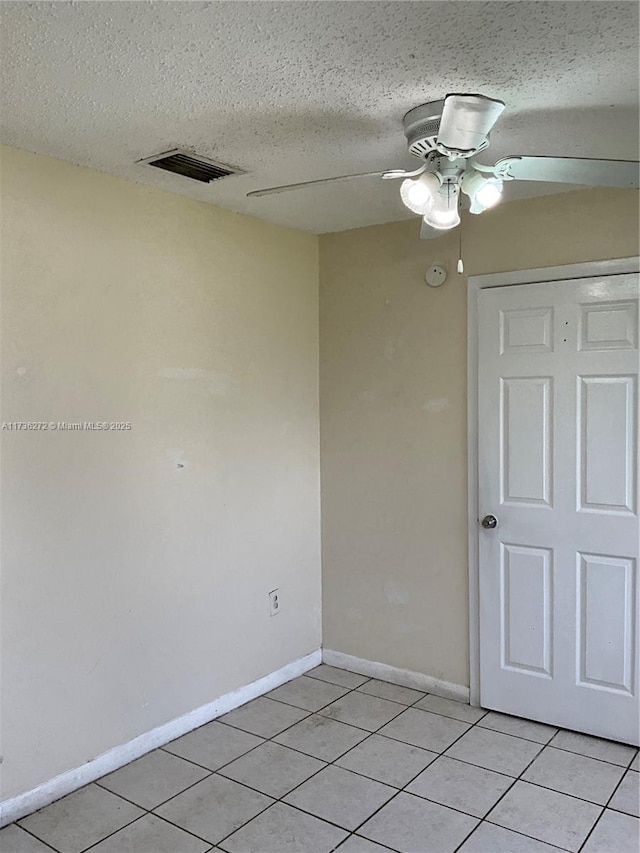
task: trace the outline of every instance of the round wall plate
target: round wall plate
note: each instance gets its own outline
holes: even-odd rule
[[[428,284],[433,287],[438,287],[445,283],[447,276],[446,271],[443,266],[434,263],[427,271],[425,275],[425,279]]]

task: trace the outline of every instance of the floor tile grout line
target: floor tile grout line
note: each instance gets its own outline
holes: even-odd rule
[[[582,844],[580,845],[578,853],[583,850],[589,839],[601,820],[606,811],[606,806],[600,814],[587,834]]]
[[[362,683],[354,687],[347,687],[347,685],[327,680],[311,674],[318,668],[314,667],[301,675],[313,678],[318,681],[347,689],[351,691],[356,690],[373,680],[375,680],[373,677],[361,675],[348,670],[340,670],[340,671],[352,674],[364,679]],[[290,683],[289,681],[284,683]],[[322,666],[323,664],[318,665]]]
[[[307,757],[314,757],[295,749],[288,747],[273,740],[276,737],[292,728],[300,722],[301,722],[308,718],[308,716],[312,716],[312,713],[309,713],[307,717],[303,718],[303,720],[296,722],[279,732],[272,736],[272,738],[264,738],[261,743],[258,744],[253,747],[221,765],[215,769],[208,768],[203,765],[197,764],[189,759],[183,759],[189,761],[196,766],[206,770],[208,770],[208,775],[199,780],[181,791],[173,795],[166,800],[159,804],[153,807],[152,812],[160,807],[165,805],[191,788],[214,775],[218,774],[222,776],[222,778],[235,782],[242,785],[243,783],[237,781],[220,773],[223,770],[238,760],[247,756],[261,747],[268,743],[273,743],[278,746],[291,749],[299,754],[305,755]],[[246,785],[243,787],[247,787],[251,790],[261,794],[264,796],[272,796]],[[239,730],[227,724],[224,724],[229,728],[233,730]],[[249,732],[245,733],[252,734],[254,733]],[[174,753],[170,753],[168,754],[175,755]],[[241,731],[245,732],[246,730],[240,730]]]
[[[507,732],[487,726],[483,726],[482,723],[483,717],[475,723],[473,725],[486,731],[490,731],[511,737],[515,737],[521,740],[524,740],[530,743],[536,743],[547,747],[555,735],[551,735],[550,740],[546,742],[539,741],[532,738],[528,738],[522,735],[516,735],[511,732]]]
[[[514,777],[502,771],[498,771],[492,768],[488,768],[484,766],[467,760],[443,753],[438,757],[445,757],[449,759],[460,763],[465,764],[494,773],[498,775],[501,775],[514,781],[521,781],[534,786],[560,794],[593,805],[602,807],[602,803],[601,803],[578,796],[577,794],[571,793],[555,788],[527,779],[521,778],[538,758],[540,758],[544,751],[550,747],[547,745],[538,744],[542,748],[522,772],[521,776]],[[625,772],[615,787],[614,792],[624,780],[627,770]],[[621,767],[618,765],[613,765],[606,762],[600,762],[612,767]],[[614,796],[612,793],[607,803]],[[587,756],[579,756],[583,758]]]
[[[594,806],[602,808],[606,808],[606,806],[599,802],[593,800],[589,800],[583,797],[580,797],[575,794],[570,794],[565,791],[550,787],[547,785],[543,785],[538,782],[533,782],[529,780],[518,777],[515,781],[521,781],[525,783],[544,790],[551,791]]]
[[[388,721],[383,724],[373,731],[356,726],[351,723],[346,723],[342,721],[338,720],[334,720],[330,717],[326,717],[319,712],[324,710],[336,702],[339,701],[350,693],[357,691],[360,687],[374,679],[368,679],[368,681],[357,687],[350,690],[341,697],[331,702],[315,711],[308,712],[307,716],[297,723],[295,723],[272,736],[271,738],[266,739],[266,741],[275,743],[276,745],[285,747],[301,754],[309,756],[325,762],[326,766],[333,764],[357,746],[363,743],[367,740],[373,735],[379,733],[382,728],[394,720],[402,714],[406,710],[414,704],[419,701],[424,697],[417,699],[410,705],[404,705],[404,703],[394,703],[402,706],[402,710]],[[291,729],[292,728],[308,719],[309,717],[316,715],[321,716],[325,719],[330,720],[333,722],[338,722],[342,725],[348,726],[362,732],[366,732],[366,736],[362,740],[350,747],[342,753],[335,758],[330,761],[325,761],[324,759],[320,759],[316,756],[310,756],[310,754],[296,748],[287,744],[283,744],[279,742],[275,739]],[[386,739],[393,740],[391,737]],[[371,778],[366,776],[363,778]],[[306,709],[299,709],[300,710],[308,710]],[[372,697],[375,698],[381,698],[379,697]],[[365,775],[363,774],[356,774],[359,775]],[[320,681],[322,679],[316,679]],[[279,701],[278,699],[273,701]],[[286,702],[281,704],[287,704]],[[355,770],[350,772],[356,772]],[[378,779],[373,781],[379,781]],[[290,706],[293,707],[298,707],[296,706]]]
[[[617,791],[620,787],[625,779],[628,773],[634,771],[630,771],[630,765],[635,759],[635,755],[634,755],[614,789],[606,803],[601,813],[593,825],[586,837],[583,843],[579,849],[579,853],[587,843],[590,837],[602,819],[607,810],[616,811],[616,810],[610,808],[610,804],[614,797]],[[623,814],[627,813],[621,812]]]
[[[274,743],[279,746],[285,746],[287,745],[280,744],[276,741],[274,739],[288,731],[295,726],[303,722],[308,719],[312,716],[318,712],[312,711],[285,703],[278,700],[272,699],[272,701],[275,701],[288,707],[292,707],[299,711],[304,711],[306,714],[306,716],[277,732],[270,737],[263,737],[255,733],[230,724],[224,722],[223,718],[226,714],[212,720],[186,733],[178,738],[173,740],[178,740],[189,735],[210,724],[214,722],[217,722],[221,724],[234,731],[240,731],[244,733],[248,734],[261,738],[261,743],[258,744],[252,747],[248,750],[235,757],[229,761],[212,770],[204,765],[200,764],[196,762],[191,759],[188,759],[183,756],[171,752],[167,747],[175,741],[170,741],[169,743],[157,748],[167,753],[174,756],[182,759],[189,762],[195,766],[199,767],[202,769],[208,770],[210,774],[215,773],[224,768],[235,761],[249,754],[265,744],[266,743]],[[325,706],[322,706],[322,708],[318,710],[322,710],[326,707],[333,703],[329,703]],[[163,804],[174,798],[172,797],[162,803]],[[263,694],[268,698],[272,698],[266,695],[268,694]],[[315,679],[319,681],[321,679]],[[250,700],[251,702],[256,700]],[[332,701],[338,701],[337,699]],[[250,704],[249,702],[244,704]],[[244,707],[243,705],[238,707]],[[292,747],[286,747],[292,749]],[[203,779],[198,781],[204,781]],[[173,796],[179,796],[177,794]],[[258,698],[263,698],[261,697],[255,697]],[[159,806],[153,807],[158,808]],[[342,695],[347,695],[346,693]],[[307,753],[300,753],[303,754]]]
[[[229,833],[221,839],[213,843],[214,848],[215,847],[221,844],[232,835],[237,832],[244,827],[253,820],[259,817],[263,814],[274,805],[274,802],[271,802],[254,815],[248,820],[244,822],[238,827],[236,827],[233,831]],[[208,839],[204,839],[208,843],[212,842]]]
[[[521,771],[512,784],[497,800],[484,818],[486,820],[491,813],[504,798],[508,792],[512,790],[518,781],[524,781],[522,777],[542,753],[546,747],[546,745],[540,745],[540,748],[536,754]]]
[[[630,769],[630,763],[634,761],[635,755],[630,761],[629,765],[620,764],[615,762],[578,752],[553,745],[553,737],[552,740],[543,746],[563,752],[586,758],[616,767],[622,768],[626,770]],[[636,750],[638,748],[626,744],[619,744]],[[620,742],[606,741],[606,739],[600,739],[605,741],[608,743],[618,744]],[[568,729],[559,729],[559,731],[573,731]]]
[[[550,744],[541,744],[541,748],[538,752],[516,778],[513,783],[499,798],[482,820],[497,826],[501,826],[501,824],[494,823],[488,819],[492,813],[509,792],[513,790],[517,782],[523,782],[527,784],[535,784],[527,782],[522,777],[548,746]],[[531,836],[525,836],[544,843],[552,844],[549,841]],[[558,791],[554,791],[554,789],[546,789],[565,796],[571,796]],[[594,826],[601,817],[601,813],[594,822]],[[593,805],[602,808],[600,805],[591,803]],[[525,835],[524,832],[519,834]],[[580,799],[575,797],[573,799]],[[508,827],[501,827],[508,829]],[[560,846],[556,844],[555,846]]]
[[[556,848],[564,853],[576,853],[568,848],[559,846],[557,843],[553,844],[547,841],[543,841],[540,839],[509,827],[506,827],[484,818],[482,822],[487,824],[490,826],[505,830],[519,835],[530,840],[531,840]],[[453,851],[453,853],[457,853],[457,851]]]
[[[45,842],[37,836],[32,832],[26,828],[21,826],[16,820],[12,824],[8,824],[6,827],[14,825],[38,841],[43,844],[55,853],[60,853],[60,851],[47,842]]]
[[[138,816],[132,820],[119,827],[114,831],[103,837],[94,842],[86,847],[83,847],[78,853],[86,853],[86,851],[90,850],[103,841],[104,841],[113,836],[123,829],[127,828],[141,819],[146,815],[146,811],[144,814]],[[61,853],[66,853],[66,851],[61,851]]]
[[[529,764],[516,779],[516,781],[521,781],[543,789],[552,791],[604,809],[608,808],[610,802],[619,786],[621,785],[628,771],[623,765],[614,764],[601,759],[597,759],[580,753],[576,753],[556,747],[552,746],[553,737],[547,744],[542,745],[542,748]],[[580,757],[594,760],[612,767],[617,767],[624,771],[620,779],[616,784],[612,793],[607,800],[606,804],[599,803],[558,789],[522,778],[534,762],[538,760],[546,749],[551,749],[568,753]],[[596,821],[596,823],[600,820],[601,814]],[[635,759],[632,758],[630,763]]]
[[[420,691],[414,688],[406,688],[401,685],[396,685],[389,682],[382,682],[401,689],[405,689],[410,691],[420,693],[420,698],[413,700],[410,704],[402,700],[394,699],[388,699],[387,697],[372,693],[368,693],[364,688],[372,681],[376,681],[380,683],[380,679],[373,679],[373,678],[358,687],[356,691],[368,696],[372,696],[376,698],[384,699],[386,701],[392,701],[410,706],[432,694],[427,693],[424,691]]]
[[[79,853],[88,853],[98,845],[112,837],[122,830],[131,826],[145,817],[150,815],[161,820],[193,837],[207,844],[212,844],[209,840],[202,838],[187,830],[161,818],[159,815],[156,815],[149,811],[145,811],[145,814],[140,815],[133,820],[108,835],[105,836],[87,847],[83,848]],[[65,851],[61,851],[61,853],[66,853]]]
[[[359,840],[365,840],[370,841],[370,839],[367,839],[363,836],[358,836],[355,831],[349,834],[344,840],[340,842],[340,845],[334,849],[335,853],[340,853],[340,848],[346,844],[351,838],[355,838]],[[375,843],[381,846],[384,850],[388,850],[391,853],[400,853],[396,848],[392,848],[381,842],[377,841],[370,843]]]
[[[521,780],[522,776],[542,753],[546,749],[548,744],[540,744],[536,741],[527,741],[536,743],[541,747],[537,753],[517,777],[511,777],[506,774],[500,774],[512,779],[511,783],[502,794],[480,820],[476,826],[455,849],[455,853],[462,847],[473,833],[484,823],[492,823],[486,819],[507,794],[514,788],[516,783]],[[472,727],[477,727],[487,731],[492,731],[486,727],[479,726],[479,724],[484,717],[482,717],[473,724]],[[525,837],[538,841],[541,839],[536,839],[532,836],[529,836],[524,833],[517,833]],[[502,734],[508,734],[503,732],[496,732]],[[556,736],[552,735],[550,741]],[[451,755],[446,757],[454,758]],[[491,824],[493,825],[500,826],[499,824]],[[462,759],[456,759],[459,760],[464,763]],[[492,772],[500,772],[498,771],[492,770]],[[507,735],[513,737],[518,737],[511,735]],[[480,767],[480,765],[471,765],[476,766]],[[491,769],[489,768],[480,768],[483,769]],[[447,750],[451,748],[452,744]]]
[[[97,840],[86,847],[81,848],[81,850],[77,853],[84,853],[92,848],[102,841],[114,835],[121,830],[129,826],[137,821],[143,817],[148,813],[147,810],[137,805],[131,801],[125,798],[118,795],[114,795],[118,797],[131,805],[133,805],[142,810],[143,814],[139,815],[120,826],[115,830]],[[34,833],[23,827],[16,820],[15,824],[27,832],[39,841],[51,847],[52,850],[56,851],[56,853],[66,853],[66,851],[52,846],[49,842],[46,842],[41,838]],[[81,790],[93,784],[97,784],[95,782],[91,782],[76,790]],[[104,790],[111,794],[113,794],[113,792],[108,791],[100,786],[102,790]],[[65,798],[61,796],[57,802],[61,800]],[[30,816],[28,814],[25,818]],[[42,807],[47,809],[48,807]]]
[[[579,753],[556,746],[555,746],[550,742],[545,744],[545,748],[548,748],[571,755],[575,755],[582,758],[586,758],[610,766],[620,768],[626,771],[630,768],[626,765],[625,765],[588,755],[584,753]]]
[[[406,742],[395,740],[380,734],[381,729],[397,718],[401,714],[398,714],[386,723],[384,723],[377,729],[373,731],[370,731],[362,729],[357,729],[363,731],[367,731],[367,736],[360,741],[356,744],[355,744],[344,752],[337,756],[331,761],[327,762],[326,766],[335,766],[340,769],[347,770],[352,773],[366,779],[377,782],[380,784],[384,784],[389,787],[396,788],[396,786],[390,785],[387,783],[382,782],[378,779],[374,779],[373,777],[366,776],[366,775],[342,766],[336,763],[354,749],[360,746],[373,737],[374,735],[386,737],[386,739],[397,743],[403,743],[408,746],[415,746],[411,744],[406,744]],[[401,713],[404,713],[404,710],[406,710],[414,705],[424,697],[419,697],[421,698],[415,700],[411,705],[407,705]],[[418,771],[420,772],[414,777],[409,781],[413,781],[422,771]],[[419,747],[414,747],[419,749],[423,749],[425,748]],[[350,725],[352,724],[343,723],[343,725]],[[425,750],[423,751],[429,751],[434,752],[431,750]],[[398,791],[402,790],[402,788],[399,788]],[[308,753],[301,753],[306,755]],[[433,759],[434,762],[437,759]],[[372,678],[368,680],[373,680]],[[355,728],[359,728],[354,726],[353,726]],[[352,831],[355,832],[356,830]],[[288,747],[293,748],[294,747]]]
[[[207,775],[206,775],[182,789],[177,793],[150,808],[140,805],[122,794],[116,794],[108,788],[107,788],[98,781],[94,783],[103,789],[140,808],[144,809],[146,813],[154,813],[154,809],[159,808],[181,794],[194,787],[201,782],[205,781],[217,772],[200,765],[194,765],[202,769],[207,771]]]
[[[639,820],[639,816],[632,812],[627,812],[621,809],[614,806],[608,805],[606,808],[610,811],[625,815]]]
[[[533,740],[496,729],[492,729],[485,726],[479,725],[485,717],[483,717],[471,724],[472,727],[481,729],[483,731],[491,732],[507,737],[514,738],[518,740],[523,740],[528,743],[533,743],[542,748],[547,747],[555,735],[551,735],[549,741],[543,742]]]
[[[531,766],[542,754],[549,744],[540,744],[540,748],[536,754],[507,789],[496,801],[482,820],[495,826],[502,826],[488,819],[493,811],[506,796],[515,786],[517,782],[524,782],[529,785],[534,784],[522,778],[523,776]],[[545,844],[551,844],[551,842],[541,838],[535,838],[535,836],[530,836],[520,832],[520,835],[526,835],[527,838],[531,838],[537,841],[541,841]],[[600,818],[600,814],[594,822],[594,826]],[[556,791],[553,793],[562,794],[562,791]],[[564,796],[572,796],[569,794],[564,794]],[[509,827],[501,827],[504,829],[509,829]],[[578,799],[576,796],[572,799]],[[592,805],[598,805],[593,802]],[[514,832],[518,830],[510,830]],[[539,785],[536,787],[543,787]],[[549,742],[553,739],[554,735]]]
[[[442,753],[438,757],[444,757],[451,761],[467,766],[473,767],[500,776],[504,777],[513,781],[517,780],[517,777],[514,777],[503,771],[499,771],[476,764],[454,756]],[[430,763],[425,770],[432,765]],[[431,763],[435,765],[435,760]]]
[[[352,723],[346,723],[342,721],[338,720],[332,720],[335,722],[339,722],[343,725],[350,726],[360,731],[364,731],[368,734],[363,740],[356,744],[345,752],[338,756],[330,762],[326,762],[329,764],[333,764],[341,758],[348,752],[363,743],[367,740],[373,735],[376,735],[384,737],[395,742],[404,743],[405,745],[412,746],[416,748],[434,752],[434,750],[429,750],[425,747],[419,747],[414,744],[411,744],[405,741],[401,741],[400,739],[391,737],[387,735],[383,734],[381,730],[399,717],[403,713],[410,708],[414,708],[415,705],[424,698],[429,695],[437,695],[435,694],[424,694],[424,695],[415,700],[410,704],[405,705],[404,703],[400,703],[396,702],[395,704],[403,704],[403,710],[374,730],[370,730],[357,726]],[[424,711],[424,713],[436,713],[436,716],[454,720],[458,722],[464,723],[470,727],[473,727],[479,720],[474,723],[470,723],[466,721],[459,720],[456,718],[448,717],[444,715],[438,714],[435,712]],[[346,696],[348,694],[343,694],[345,695],[334,701],[314,712],[310,712],[310,715],[316,715],[325,716],[320,714],[320,711],[324,710],[328,707]],[[278,734],[273,736],[273,738],[277,737],[289,729],[284,730]],[[360,688],[353,688],[350,692],[355,692]],[[291,747],[287,745],[288,748],[295,749],[295,747]],[[326,717],[326,719],[331,719],[333,718]],[[375,698],[382,698],[380,697],[372,697]],[[384,700],[387,701],[393,701],[391,700]],[[375,679],[369,679],[370,681]],[[370,693],[365,695],[371,695]],[[443,698],[442,696],[437,698]],[[455,701],[454,699],[449,701]],[[465,732],[462,734],[466,734],[466,730]],[[301,754],[307,754],[306,752]],[[357,772],[356,770],[351,772]],[[364,778],[370,778],[369,776]],[[416,709],[417,710],[423,710],[421,709]],[[363,774],[357,774],[360,775],[365,775]],[[292,726],[288,728],[292,728]],[[277,741],[273,741],[277,743]]]
[[[489,816],[492,812],[510,791],[512,791],[518,781],[520,781],[522,776],[545,749],[546,745],[544,744],[540,745],[539,743],[540,748],[536,754],[527,765],[526,765],[518,776],[514,778],[512,782],[508,787],[496,801],[484,816],[481,820],[479,824],[474,828],[473,832],[480,826],[482,822],[488,821],[487,820]],[[465,843],[467,839],[465,839],[456,849],[456,851]],[[533,837],[531,836],[525,836],[528,837]],[[477,726],[477,722],[475,725]],[[450,749],[451,747],[447,748]]]
[[[303,814],[325,823],[342,831],[348,833],[347,837],[340,842],[341,845],[355,830],[353,831],[328,819],[308,811],[303,808],[292,803],[285,802],[283,798],[291,793],[309,780],[305,780],[281,798],[273,798],[275,801],[235,829],[222,839],[215,844],[220,845],[222,844],[235,833],[239,831],[261,815],[270,808],[277,804],[280,804],[291,808]],[[243,783],[237,783],[250,790],[255,791],[255,789],[251,788]]]
[[[309,715],[319,715],[324,716],[321,712],[325,710],[329,707],[345,698],[352,693],[358,693],[359,695],[368,696],[371,698],[376,698],[386,702],[400,706],[402,710],[388,721],[389,723],[401,713],[409,707],[413,707],[414,702],[411,706],[394,700],[383,699],[382,697],[377,697],[370,694],[363,694],[357,687],[349,690],[341,696],[313,711],[294,705],[292,703],[273,698],[267,695],[272,701],[277,701],[290,707],[294,707],[300,710],[306,710]],[[350,723],[349,723],[346,725],[351,725],[352,727],[367,731],[371,731]],[[321,681],[319,678],[314,680]],[[343,721],[337,720],[338,723]],[[336,687],[340,685],[332,685]],[[417,699],[416,702],[421,700]],[[326,681],[321,683],[327,683]],[[387,723],[382,724],[386,725]]]
[[[639,752],[639,748],[628,744],[619,744],[619,742],[601,739],[608,743],[625,746],[635,751],[633,756],[631,757],[626,765],[589,755],[585,753],[552,744],[555,738],[559,734],[564,731],[572,732],[573,730],[560,727],[552,727],[556,729],[547,742],[538,741],[498,729],[494,729],[481,725],[487,714],[492,713],[490,710],[481,718],[470,725],[477,727],[487,731],[492,731],[499,734],[537,744],[544,748],[549,748],[586,758],[616,767],[622,767],[626,770],[630,769],[630,765],[635,758],[635,754]],[[529,722],[526,718],[515,717],[515,719],[522,720]],[[597,737],[592,735],[584,735],[588,737]],[[541,725],[550,725],[543,722]],[[537,721],[529,721],[534,723]]]
[[[484,822],[485,822],[483,817],[465,837],[457,847],[455,847],[453,853],[459,850]]]

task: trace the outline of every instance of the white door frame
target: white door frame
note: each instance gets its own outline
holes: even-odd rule
[[[523,284],[528,284],[585,278],[603,275],[634,273],[640,271],[640,257],[624,258],[472,276],[468,277],[467,322],[467,411],[468,433],[468,537],[469,593],[470,661],[470,704],[478,706],[480,702],[479,577],[478,528],[479,511],[478,496],[478,305],[479,291],[485,288]]]

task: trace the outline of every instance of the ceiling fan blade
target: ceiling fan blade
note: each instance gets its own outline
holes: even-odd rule
[[[449,94],[445,99],[437,137],[437,145],[449,152],[454,152],[464,156],[469,156],[479,150],[505,107],[504,102],[476,94]]]
[[[494,172],[497,176],[519,180],[563,183],[590,186],[639,187],[640,163],[633,161],[628,161],[536,156],[514,156],[501,159],[494,167]]]
[[[409,171],[400,169],[389,170],[384,172],[381,176],[384,180],[397,179],[404,179],[418,176],[427,170],[427,164],[425,164],[413,171]]]
[[[422,218],[421,222],[420,239],[433,239],[443,235],[445,232],[441,230],[434,228],[428,224]]]
[[[281,193],[304,188],[311,186],[343,181],[364,177],[382,177],[386,171],[380,171],[370,172],[312,180],[308,181],[273,187],[254,191],[247,193],[247,197],[259,197]]]

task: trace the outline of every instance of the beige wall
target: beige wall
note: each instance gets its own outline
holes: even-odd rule
[[[321,294],[321,464],[322,478],[324,647],[468,685],[468,626],[466,450],[466,281],[455,273],[458,250],[458,231],[432,241],[419,241],[416,220],[322,236],[320,246]],[[638,201],[636,191],[586,190],[507,204],[477,217],[466,217],[463,230],[465,270],[469,275],[629,256],[638,254]],[[450,272],[448,282],[437,290],[424,285],[424,273],[432,262],[442,262]]]
[[[318,393],[318,271],[317,238],[54,160],[4,148],[2,159],[2,421],[132,421],[131,432],[2,432],[2,707],[3,797],[13,796],[320,647],[320,604]],[[281,589],[282,612],[275,619],[268,616],[268,590]]]

